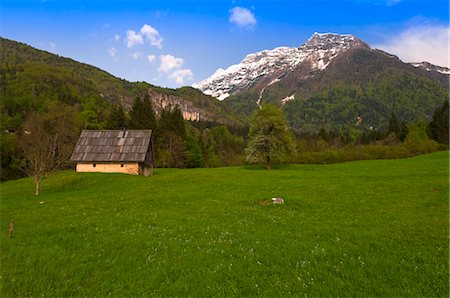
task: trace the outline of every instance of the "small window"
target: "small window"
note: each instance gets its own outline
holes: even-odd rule
[[[96,165],[97,164],[93,163],[93,167],[96,167]]]

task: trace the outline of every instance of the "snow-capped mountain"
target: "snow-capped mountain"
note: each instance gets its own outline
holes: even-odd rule
[[[247,55],[239,64],[233,65],[225,69],[219,69],[209,78],[193,85],[193,87],[201,90],[206,94],[222,100],[231,95],[236,94],[251,88],[256,88],[260,93],[260,98],[267,87],[279,81],[285,76],[299,67],[303,69],[302,73],[305,78],[312,76],[326,68],[335,57],[351,48],[360,47],[369,48],[368,45],[353,35],[345,34],[323,33],[325,34],[314,33],[305,43],[297,48],[283,47],[279,47],[272,50],[267,50]],[[287,96],[286,100],[291,99]]]

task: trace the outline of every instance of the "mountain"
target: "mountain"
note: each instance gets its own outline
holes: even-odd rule
[[[154,108],[158,113],[168,106],[179,105],[185,119],[195,121],[207,121],[233,125],[239,125],[228,108],[214,98],[206,95],[190,86],[177,89],[162,88],[142,82],[130,82],[118,78],[96,67],[33,48],[25,44],[3,38],[0,38],[0,81],[2,124],[3,128],[14,129],[18,128],[27,111],[41,109],[44,102],[54,100],[74,106],[79,106],[81,111],[94,108],[99,115],[113,103],[121,103],[126,110],[130,108],[134,99],[147,92],[152,100]]]
[[[248,55],[238,64],[230,66],[225,70],[219,69],[209,78],[192,86],[199,89],[206,94],[211,95],[221,100],[225,99],[231,95],[237,94],[252,88],[259,89],[262,93],[265,88],[279,81],[290,72],[292,72],[301,66],[301,69],[308,69],[309,72],[319,71],[325,69],[333,59],[341,53],[353,47],[368,47],[365,43],[352,35],[347,35],[325,34],[314,33],[312,37],[303,45],[297,48],[279,47],[272,50],[266,50]]]
[[[404,63],[394,55],[373,48],[355,36],[330,33],[320,34],[315,32],[305,43],[297,48],[282,47],[247,55],[241,63],[217,71],[209,78],[192,86],[221,100],[237,113],[248,115],[262,103],[272,102],[283,108],[292,127],[302,132],[316,132],[320,129],[338,130],[354,128],[359,130],[387,128],[390,115],[394,112],[401,121],[407,122],[430,119],[434,110],[448,98],[449,78],[450,69],[432,65],[428,63]]]

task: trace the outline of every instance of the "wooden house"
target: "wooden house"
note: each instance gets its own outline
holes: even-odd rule
[[[76,162],[76,172],[94,172],[117,173],[122,173],[148,176],[152,175],[154,157],[153,138],[151,130],[83,130],[78,140],[70,161]]]

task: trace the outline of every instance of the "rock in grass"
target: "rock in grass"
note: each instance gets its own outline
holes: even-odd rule
[[[282,198],[272,198],[272,204],[284,204],[284,199]]]

